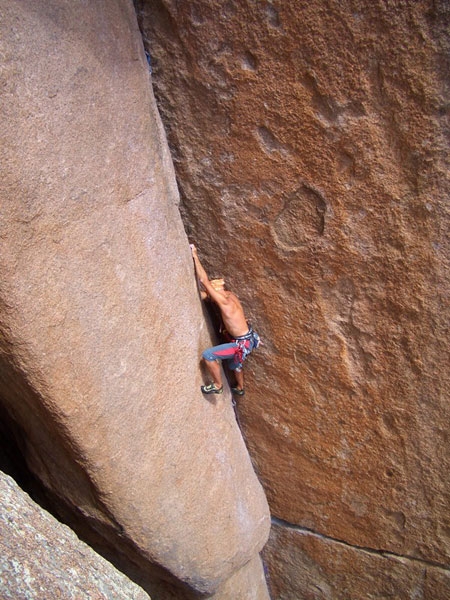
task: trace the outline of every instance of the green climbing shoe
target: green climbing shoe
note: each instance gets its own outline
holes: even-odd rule
[[[223,390],[223,386],[219,388],[214,384],[216,383],[210,383],[210,384],[202,386],[201,387],[201,391],[205,394],[222,394]]]
[[[246,390],[235,387],[232,387],[231,390],[233,395],[242,396],[245,394],[245,391]]]

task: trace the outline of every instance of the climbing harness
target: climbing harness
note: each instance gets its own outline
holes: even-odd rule
[[[233,338],[233,339],[237,345],[235,353],[235,362],[241,365],[248,355],[255,349],[260,345],[261,341],[260,337],[257,332],[254,331],[250,325],[249,330],[247,334]]]

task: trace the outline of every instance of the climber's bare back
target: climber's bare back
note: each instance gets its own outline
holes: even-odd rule
[[[237,337],[245,335],[248,332],[249,328],[245,317],[243,308],[239,300],[236,295],[229,291],[224,290],[219,292],[220,295],[224,297],[224,302],[218,301],[217,303],[220,309],[225,328],[232,337]]]

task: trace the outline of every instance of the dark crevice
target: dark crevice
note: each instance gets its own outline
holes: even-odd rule
[[[34,502],[38,504],[47,511],[51,512],[49,503],[46,498],[45,490],[43,486],[36,476],[32,473],[27,464],[24,455],[25,435],[21,428],[10,417],[4,407],[3,400],[0,396],[0,470],[13,478],[20,488],[30,496]]]

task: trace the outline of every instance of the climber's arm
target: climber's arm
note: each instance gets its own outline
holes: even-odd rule
[[[191,244],[190,246],[197,276],[202,285],[206,287],[205,282],[209,282],[207,274],[200,261],[198,257],[198,253],[195,245]]]
[[[197,249],[194,244],[190,244],[192,255],[194,262],[195,269],[200,286],[200,295],[202,300],[204,300],[210,296],[210,294],[207,289],[207,284],[209,284],[209,279],[206,272],[201,263],[198,257]]]
[[[192,244],[190,245],[195,267],[196,273],[199,281],[201,285],[201,291],[200,291],[202,300],[209,297],[214,301],[220,306],[228,304],[228,300],[223,293],[217,290],[212,286],[207,274],[198,257],[196,246]]]

